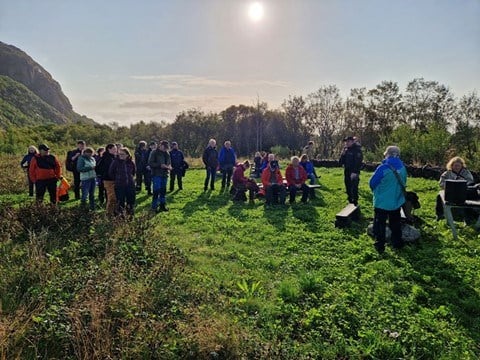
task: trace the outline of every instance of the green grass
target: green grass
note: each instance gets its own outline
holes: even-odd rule
[[[5,238],[0,244],[0,289],[2,316],[0,326],[0,358],[32,358],[39,355],[62,358],[88,357],[141,358],[229,358],[324,359],[351,358],[393,359],[474,359],[480,357],[480,237],[474,230],[459,224],[459,240],[454,240],[444,221],[434,221],[434,201],[438,189],[435,181],[409,178],[409,188],[419,192],[422,206],[416,213],[422,220],[420,241],[397,252],[388,249],[381,257],[375,252],[372,240],[364,231],[372,217],[371,196],[367,183],[370,174],[362,174],[360,194],[362,220],[346,229],[334,228],[335,215],[346,203],[341,169],[317,169],[322,176],[317,199],[306,205],[266,208],[257,200],[254,205],[234,203],[219,190],[203,192],[204,170],[189,170],[183,190],[167,194],[169,213],[148,215],[149,201],[145,193],[139,194],[136,218],[133,222],[107,222],[101,210],[94,214],[82,214],[73,201],[61,205],[59,210],[46,210],[45,219],[54,218],[64,225],[45,228],[35,219],[40,210],[23,205],[32,201],[24,195],[0,195],[0,202],[12,201],[17,205],[0,219],[0,234]]]

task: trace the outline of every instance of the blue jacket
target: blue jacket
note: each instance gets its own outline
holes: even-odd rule
[[[220,166],[223,170],[223,168],[231,167],[235,166],[236,162],[236,156],[235,152],[233,148],[227,149],[226,147],[222,147],[219,154],[218,158]]]
[[[313,165],[310,161],[305,161],[307,162],[300,162],[300,165],[304,168],[308,175],[309,174],[313,174],[314,170]]]
[[[407,176],[406,169],[400,159],[395,157],[387,157],[377,168],[369,181],[369,185],[373,192],[373,204],[375,208],[391,211],[400,208],[405,203],[405,199],[402,188],[401,188],[395,175],[389,165],[390,164],[396,169],[399,174],[403,184],[406,186]]]

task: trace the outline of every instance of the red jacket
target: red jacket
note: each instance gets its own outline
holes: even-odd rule
[[[266,166],[268,167],[264,169],[261,176],[263,186],[266,187],[272,185],[271,176],[270,166]],[[276,183],[282,185],[283,183],[283,178],[279,169],[278,168],[275,170],[276,178]]]
[[[244,173],[246,169],[244,168],[243,164],[238,164],[235,168],[234,173],[233,171],[232,181],[234,186],[241,184],[245,184],[248,182],[248,178],[244,176]]]
[[[299,178],[295,180],[295,169],[292,164],[287,165],[286,174],[287,186],[294,185],[300,185],[304,183],[307,179],[307,174],[304,168],[300,165],[298,166]]]
[[[30,178],[33,183],[37,182],[38,180],[42,180],[59,179],[61,176],[61,169],[60,164],[55,156],[49,154],[44,156],[39,155],[41,154],[36,154],[32,159],[30,163],[29,170],[29,174]]]

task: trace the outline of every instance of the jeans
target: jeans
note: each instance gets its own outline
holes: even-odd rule
[[[392,246],[395,248],[401,248],[403,244],[401,228],[401,217],[400,208],[391,211],[385,210],[378,208],[374,208],[374,225],[373,229],[376,242],[375,243],[375,247],[379,252],[383,252],[385,247],[385,237],[386,223],[387,217],[389,220],[389,226],[391,230],[391,236]]]
[[[222,188],[230,186],[231,179],[233,172],[233,165],[229,165],[222,168]]]
[[[117,204],[117,213],[120,214],[124,213],[126,211],[128,215],[133,215],[134,211],[135,200],[136,194],[135,190],[135,186],[133,184],[128,186],[115,186],[115,192]]]
[[[183,175],[183,170],[181,169],[176,169],[174,168],[170,173],[171,178],[170,179],[170,191],[173,191],[174,189],[175,179],[177,179],[178,185],[178,189],[181,190],[183,189],[182,179]]]
[[[206,177],[204,185],[204,190],[207,190],[209,182],[210,180],[210,186],[211,190],[214,190],[214,186],[216,174],[216,167],[207,167],[206,170]]]
[[[57,183],[57,179],[53,178],[55,179],[42,180],[38,180],[35,184],[36,190],[36,198],[37,202],[43,202],[44,195],[47,190],[48,190],[49,195],[51,204],[55,204],[57,202],[56,197]]]
[[[310,181],[310,185],[314,185],[316,180],[316,175],[315,177],[314,173],[309,173],[311,174],[307,174],[307,177]]]
[[[95,210],[95,202],[94,197],[95,191],[96,179],[95,178],[91,178],[91,179],[82,180],[81,183],[81,203],[82,205],[86,205],[87,197],[89,200],[89,206],[91,210]]]
[[[168,178],[166,177],[157,176],[153,176],[152,178],[153,184],[153,195],[151,208],[155,211],[158,207],[160,203],[161,204],[165,205],[166,201],[166,190]]]

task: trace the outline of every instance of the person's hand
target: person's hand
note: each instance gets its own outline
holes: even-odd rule
[[[82,153],[79,153],[75,154],[72,158],[72,160],[74,160],[78,158],[81,154]]]
[[[351,173],[350,178],[351,180],[355,180],[358,179],[359,175],[356,173]]]

